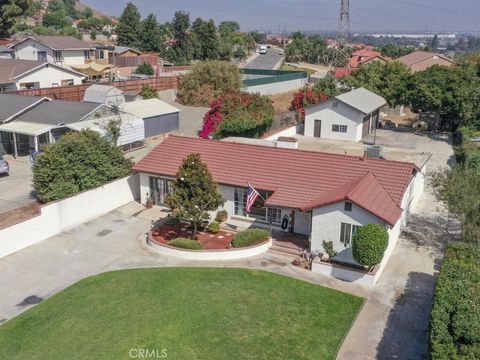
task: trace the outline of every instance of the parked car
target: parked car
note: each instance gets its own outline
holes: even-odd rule
[[[267,52],[267,47],[266,45],[262,45],[261,44],[259,53],[262,54],[266,54]]]
[[[284,50],[282,49],[278,52],[280,53],[278,54],[283,56],[284,54]]]
[[[4,174],[9,175],[10,169],[7,159],[6,161],[3,156],[0,153],[0,174]]]

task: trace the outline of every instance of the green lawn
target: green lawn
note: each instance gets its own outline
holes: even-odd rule
[[[363,303],[364,299],[315,285],[262,271],[237,269],[189,268],[163,268],[127,270],[101,274],[81,281],[17,317],[0,327],[0,359],[128,359],[130,349],[145,349],[150,351],[166,349],[167,359],[177,360],[182,359],[332,359]],[[135,350],[130,355],[138,355]]]

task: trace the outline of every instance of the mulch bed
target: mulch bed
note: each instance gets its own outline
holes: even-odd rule
[[[168,244],[169,241],[180,237],[192,239],[193,231],[189,224],[181,222],[176,225],[171,225],[163,224],[154,230],[155,235],[151,234],[154,240],[159,243]],[[197,235],[196,240],[202,243],[204,249],[223,249],[230,248],[230,244],[234,237],[234,233],[222,230],[216,234],[202,231],[197,231]]]

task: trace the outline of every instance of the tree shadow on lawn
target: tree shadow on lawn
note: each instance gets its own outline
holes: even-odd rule
[[[386,326],[383,333],[381,341],[377,348],[377,354],[376,358],[380,360],[387,360],[396,359],[403,360],[424,359],[428,359],[428,341],[430,314],[437,272],[433,275],[417,272],[410,272],[403,293],[399,293],[396,299],[394,306],[389,314]]]

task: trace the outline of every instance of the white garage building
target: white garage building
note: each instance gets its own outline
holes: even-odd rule
[[[311,106],[306,111],[304,135],[311,137],[359,142],[365,137],[374,133],[380,119],[380,108],[386,104],[386,100],[372,92],[363,88],[359,88],[334,97],[325,102]]]

